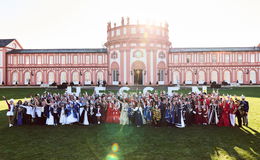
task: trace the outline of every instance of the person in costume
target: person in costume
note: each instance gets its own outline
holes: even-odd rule
[[[231,99],[230,102],[230,113],[229,117],[230,115],[230,120],[231,126],[235,127],[235,118],[236,112],[238,107],[237,104],[234,103],[233,99]]]
[[[25,112],[25,110],[22,106],[22,102],[23,101],[19,100],[16,105],[16,113],[15,111],[16,115],[15,117],[16,121],[16,125],[19,126],[23,125],[23,112]]]
[[[88,112],[88,119],[90,124],[95,124],[96,122],[96,111],[93,103],[91,102]]]
[[[120,103],[119,102],[115,100],[114,102],[114,106],[112,111],[113,119],[113,123],[118,123],[119,125],[120,121]]]
[[[72,124],[77,122],[78,121],[78,117],[77,110],[76,106],[74,106],[74,102],[72,101],[70,101],[66,106],[65,111],[66,109],[66,124]]]
[[[204,99],[202,107],[202,112],[203,116],[202,119],[202,123],[203,125],[207,125],[208,123],[208,107],[206,103],[206,99],[205,101]]]
[[[64,103],[60,103],[60,105],[61,109],[59,122],[61,125],[65,125],[66,124],[66,120],[65,107],[66,104]]]
[[[12,127],[14,122],[13,123],[14,117],[14,109],[15,105],[14,104],[14,100],[12,99],[10,99],[9,103],[6,98],[6,97],[3,96],[4,101],[5,100],[8,107],[8,111],[6,115],[7,115],[9,124],[9,127]]]
[[[195,111],[192,112],[195,114],[195,123],[198,124],[202,124],[203,120],[203,114],[202,110],[201,101],[197,101],[197,104],[195,106]]]
[[[242,101],[241,99],[241,104],[243,105],[244,113],[242,114],[243,124],[244,126],[248,126],[248,117],[249,105],[248,101],[245,100],[245,96],[243,96],[241,97]]]
[[[243,104],[237,99],[236,98],[236,103],[238,107],[236,113],[237,120],[238,122],[238,126],[241,127],[242,127],[242,117],[244,113],[244,104]]]
[[[107,105],[106,120],[105,122],[108,123],[112,123],[113,121],[113,109],[114,105],[111,101],[111,97],[109,97],[108,100]]]
[[[96,110],[96,114],[97,124],[101,124],[101,123],[102,109],[100,104],[98,104]]]
[[[224,127],[230,126],[229,113],[230,108],[228,103],[227,103],[225,99],[223,101],[219,106],[220,107],[222,111],[221,112],[221,116],[218,124],[217,124],[219,127],[224,126],[226,126]]]
[[[54,120],[54,106],[55,104],[53,98],[50,103],[49,102],[48,104],[46,100],[47,107],[48,106],[46,110],[45,109],[45,114],[47,118],[46,121],[46,125],[55,125]]]
[[[125,99],[123,99],[123,102],[119,101],[121,103],[122,107],[120,114],[120,124],[123,125],[129,125],[129,123],[128,110],[129,106]]]
[[[176,127],[180,128],[184,128],[185,126],[183,113],[184,105],[185,105],[184,102],[179,102],[178,107],[177,114],[178,112],[178,117],[176,125]]]
[[[141,127],[143,125],[143,121],[142,114],[143,116],[142,109],[140,101],[133,110],[135,113],[134,112],[135,118],[135,123],[137,127]]]
[[[151,124],[152,120],[152,107],[148,99],[146,102],[147,103],[143,103],[144,107],[144,111],[143,115],[144,113],[144,117],[145,119],[147,124]]]
[[[158,107],[158,105],[155,105],[155,108],[153,110],[153,120],[155,127],[160,127],[161,113],[161,111]]]
[[[212,100],[211,104],[210,105],[210,114],[208,124],[218,124],[219,121],[218,116],[218,101],[216,100]]]

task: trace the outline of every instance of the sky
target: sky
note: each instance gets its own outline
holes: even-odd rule
[[[137,19],[142,23],[156,24],[167,21],[169,25],[169,34],[172,47],[236,47],[257,46],[260,42],[260,0],[0,0],[0,39],[6,39],[13,38],[17,39],[24,48],[99,48],[103,47],[106,40],[106,36],[107,22],[112,21],[112,25],[116,21],[118,25],[122,17],[130,17],[130,22],[136,23]]]

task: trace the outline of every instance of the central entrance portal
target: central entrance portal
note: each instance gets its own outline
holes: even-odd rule
[[[135,69],[134,72],[134,84],[137,85],[142,85],[143,83],[143,70],[139,69]]]

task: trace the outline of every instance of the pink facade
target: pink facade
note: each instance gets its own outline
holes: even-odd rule
[[[122,18],[121,25],[117,26],[108,22],[107,29],[107,41],[105,44],[106,48],[92,49],[22,49],[21,45],[14,39],[6,40],[0,40],[0,81],[7,85],[29,85],[51,84],[54,82],[61,84],[65,82],[83,85],[96,84],[98,80],[106,80],[109,85],[117,85],[120,83],[123,85],[153,85],[157,84],[161,85],[176,84],[201,84],[216,81],[218,84],[222,82],[247,84],[251,83],[256,84],[260,84],[260,46],[256,47],[241,47],[219,48],[172,48],[168,35],[168,24],[164,24],[159,26],[152,25],[130,24],[130,20]]]

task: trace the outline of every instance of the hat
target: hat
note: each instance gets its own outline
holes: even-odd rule
[[[241,99],[245,99],[245,96],[243,95],[241,95]]]
[[[12,102],[14,102],[14,99],[10,99],[9,101]]]

